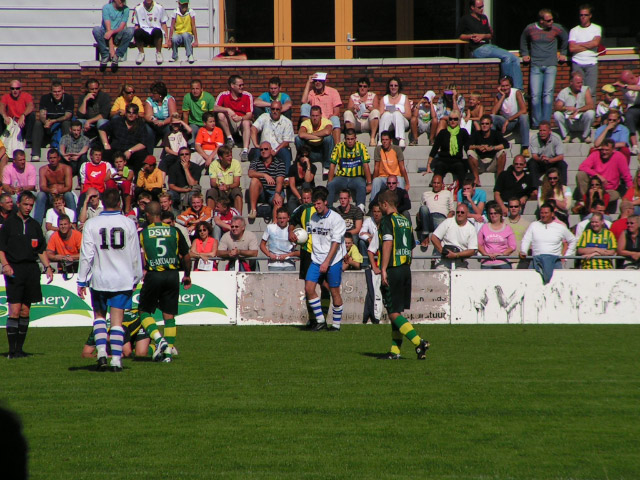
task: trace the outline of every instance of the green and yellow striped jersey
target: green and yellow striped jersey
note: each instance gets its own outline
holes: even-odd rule
[[[144,254],[146,270],[153,271],[158,271],[175,270],[180,268],[180,256],[188,254],[189,248],[182,234],[176,228],[166,224],[153,223],[142,230],[140,234],[140,241]]]
[[[382,265],[383,241],[393,241],[392,255],[388,264],[389,267],[407,264],[411,264],[412,253],[415,243],[411,221],[404,216],[398,213],[383,216],[378,230],[379,240],[379,265]]]
[[[353,149],[348,149],[343,141],[335,146],[331,158],[331,163],[336,164],[335,173],[336,176],[349,177],[364,177],[364,164],[370,163],[370,158],[366,145],[357,141]]]
[[[609,229],[603,229],[598,234],[589,228],[584,230],[577,244],[577,248],[583,248],[596,247],[611,250],[616,250],[617,246],[617,242],[614,234]],[[604,259],[600,259],[596,256],[591,259],[586,259],[581,261],[581,269],[613,269],[612,260]]]
[[[311,233],[307,230],[307,226],[311,217],[316,211],[315,206],[311,203],[308,204],[300,205],[293,213],[290,220],[290,225],[299,225],[307,231],[308,235],[308,239],[306,243],[300,248],[310,253],[312,252],[312,237]]]

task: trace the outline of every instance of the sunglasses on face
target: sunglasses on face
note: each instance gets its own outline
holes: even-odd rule
[[[520,208],[520,205],[509,205],[509,208]]]
[[[456,211],[456,214],[464,214],[467,212],[463,211]]]
[[[558,177],[548,177],[549,180],[558,180]]]
[[[10,87],[10,90],[14,91],[18,91],[21,90],[21,87]]]
[[[134,94],[136,92],[134,91],[125,91],[124,93],[128,95]]]
[[[269,151],[272,149],[270,148],[260,148],[260,151]]]
[[[449,121],[459,121],[459,118],[455,117],[451,117],[450,116]]]

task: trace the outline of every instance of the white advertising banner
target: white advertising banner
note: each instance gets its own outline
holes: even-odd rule
[[[177,325],[206,324],[223,325],[236,324],[236,272],[195,272],[191,274],[192,284],[191,289],[185,290],[181,287],[179,299],[179,313],[177,317]],[[92,325],[93,317],[89,295],[83,300],[77,294],[77,286],[75,276],[65,281],[61,275],[55,275],[52,284],[46,284],[46,278],[43,274],[42,279],[43,301],[32,305],[30,326],[39,327],[88,326]],[[8,309],[4,281],[4,277],[0,276],[0,326],[6,325]],[[137,308],[140,289],[140,284],[133,295],[134,308]],[[158,309],[153,317],[157,320],[163,319],[161,313]]]
[[[556,270],[550,282],[544,286],[539,274],[532,270],[495,271],[489,270],[459,270],[451,273],[451,324],[505,324],[509,323],[550,324],[625,324],[640,323],[640,276],[637,271],[609,270]]]

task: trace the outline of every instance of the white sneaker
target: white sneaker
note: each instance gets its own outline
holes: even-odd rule
[[[31,159],[32,162],[39,162],[40,160],[40,156],[32,156]]]
[[[145,55],[144,52],[140,52],[142,53],[139,53],[136,59],[136,64],[140,65],[141,64],[143,63],[145,59]]]
[[[405,148],[406,146],[406,142],[404,138],[399,140],[399,147],[401,148]]]
[[[162,64],[164,60],[162,54],[163,53],[157,52],[156,55],[156,61],[158,65]]]
[[[638,145],[633,145],[630,150],[631,154],[636,155],[638,155],[639,151]]]
[[[168,347],[169,346],[167,341],[163,338],[161,338],[160,342],[156,345],[156,349],[152,356],[152,360],[155,362],[163,360],[165,351]]]
[[[168,60],[171,64],[172,63],[177,61],[177,58],[170,57],[170,59]]]
[[[362,212],[364,214],[366,214],[365,205],[363,204],[359,204],[358,207]]]
[[[194,63],[195,61],[194,56],[192,55],[190,55],[187,57],[188,63]]]

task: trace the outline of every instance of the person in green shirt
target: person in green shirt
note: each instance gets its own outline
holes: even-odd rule
[[[380,194],[379,204],[383,214],[378,233],[380,246],[379,265],[381,276],[381,290],[383,302],[391,322],[392,330],[392,345],[389,353],[383,359],[400,359],[400,349],[405,335],[414,345],[418,360],[424,360],[430,343],[426,340],[421,338],[410,323],[402,314],[404,310],[410,308],[411,296],[411,272],[410,267],[412,255],[412,250],[415,245],[414,235],[410,220],[398,213],[397,208],[397,194],[389,189]]]
[[[204,91],[200,80],[194,79],[191,83],[191,92],[184,96],[182,110],[183,122],[188,123],[192,130],[192,134],[188,145],[193,146],[196,137],[199,129],[205,125],[202,117],[205,112],[212,112],[215,105],[215,98],[208,92]]]

